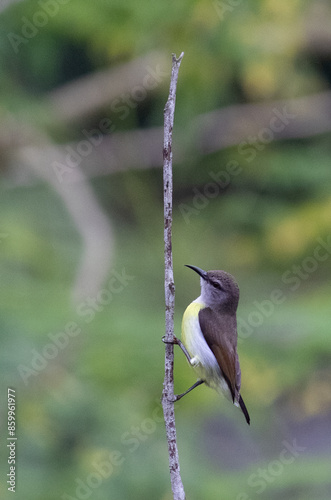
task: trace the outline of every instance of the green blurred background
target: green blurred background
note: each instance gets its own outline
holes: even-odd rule
[[[185,52],[179,75],[174,132],[174,196],[173,249],[176,292],[175,329],[179,335],[182,312],[199,293],[198,278],[183,265],[188,263],[206,269],[224,269],[235,275],[241,290],[239,309],[239,353],[242,370],[242,393],[252,419],[249,428],[239,410],[203,386],[176,405],[176,420],[182,477],[188,499],[330,499],[331,348],[330,333],[331,307],[331,191],[330,137],[331,125],[331,7],[329,1],[279,0],[150,2],[97,0],[4,1],[1,7],[0,195],[1,421],[0,498],[11,498],[7,488],[7,386],[17,390],[17,498],[26,500],[85,499],[171,499],[167,449],[160,402],[164,372],[163,206],[162,169],[163,111],[170,83],[171,53]],[[175,390],[180,393],[196,380],[182,353],[175,351]]]

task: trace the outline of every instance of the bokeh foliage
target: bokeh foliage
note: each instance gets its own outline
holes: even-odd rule
[[[203,387],[179,403],[176,413],[181,467],[185,489],[189,499],[230,498],[245,500],[256,498],[326,499],[330,497],[329,448],[331,407],[330,276],[331,171],[329,133],[315,137],[273,142],[258,150],[254,161],[248,162],[236,146],[204,156],[189,155],[179,164],[174,147],[174,212],[173,245],[176,292],[176,332],[180,331],[181,314],[188,303],[199,294],[198,280],[183,264],[193,264],[207,269],[224,268],[235,275],[242,291],[238,314],[246,328],[241,329],[239,351],[243,375],[242,392],[253,421],[249,429],[238,411]],[[56,500],[66,494],[77,499],[76,486],[96,471],[93,464],[109,461],[109,453],[117,453],[118,465],[86,498],[101,499],[171,499],[166,446],[159,402],[163,378],[163,346],[160,340],[164,330],[162,169],[112,173],[89,180],[99,202],[114,226],[115,252],[112,268],[134,278],[87,323],[70,296],[83,244],[60,198],[46,182],[18,182],[4,158],[1,164],[0,230],[1,268],[1,408],[5,418],[7,386],[16,387],[18,414],[18,497],[27,500]],[[118,66],[156,49],[166,54],[185,52],[179,78],[174,135],[200,114],[233,104],[290,99],[327,90],[331,84],[330,46],[322,53],[310,48],[308,35],[319,11],[331,20],[327,2],[250,0],[243,2],[201,0],[173,2],[71,0],[58,6],[58,10],[37,33],[14,51],[7,34],[22,34],[22,25],[42,8],[35,0],[16,3],[1,12],[0,43],[1,117],[22,119],[37,130],[46,130],[56,143],[65,143],[80,138],[83,127],[93,127],[100,121],[100,113],[69,125],[55,124],[46,104],[48,92],[83,75]],[[162,125],[169,80],[166,76],[147,98],[131,110],[127,119],[116,123],[119,130],[128,131]],[[81,330],[55,358],[24,384],[17,368],[21,365],[29,366],[36,352],[41,353],[52,335],[63,331],[68,322],[75,322]],[[220,172],[229,161],[238,161],[241,171],[215,198],[205,195],[211,172]],[[178,393],[194,382],[194,376],[180,353],[176,353],[175,380]],[[306,449],[281,469],[270,466],[293,440]],[[6,497],[7,453],[2,438],[0,495]],[[251,480],[260,469],[269,471],[261,493]],[[325,259],[316,261],[315,251],[325,241]],[[273,290],[280,290],[282,303],[271,304]],[[195,210],[185,219],[181,210],[182,204]],[[101,114],[117,121],[110,106]],[[1,419],[2,436],[6,435],[6,418]],[[252,327],[257,311],[263,321]]]

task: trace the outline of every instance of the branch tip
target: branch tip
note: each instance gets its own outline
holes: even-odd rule
[[[177,58],[175,53],[172,54],[172,59],[173,63],[175,63],[179,65],[181,62],[184,55],[184,52],[181,52],[180,56]]]

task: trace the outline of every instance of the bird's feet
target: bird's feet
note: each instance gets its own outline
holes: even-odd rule
[[[192,364],[191,361],[191,357],[185,346],[183,344],[177,337],[173,336],[173,340],[171,341],[169,341],[165,340],[165,336],[163,336],[162,339],[163,342],[167,344],[170,344],[179,345],[179,346],[185,355],[189,363]],[[194,364],[193,366],[195,366]],[[198,361],[199,363],[199,360]]]
[[[173,397],[169,397],[167,398],[169,402],[174,403],[179,399],[177,395],[174,394]]]
[[[163,335],[162,340],[165,344],[168,344],[179,345],[179,339],[178,341],[177,337],[173,336],[173,340],[171,341],[165,340],[165,335],[164,337]]]

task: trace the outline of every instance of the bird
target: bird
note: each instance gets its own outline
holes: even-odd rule
[[[250,424],[250,417],[240,392],[241,386],[241,372],[237,350],[237,326],[236,315],[239,299],[239,288],[234,276],[222,270],[205,271],[195,266],[185,265],[200,276],[201,293],[199,297],[189,304],[183,315],[181,340],[175,338],[173,343],[178,344],[199,377],[196,383],[185,392],[176,396],[176,401],[199,385],[204,383],[211,388],[224,395],[236,406],[240,408],[245,417],[247,423]]]

